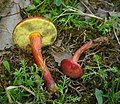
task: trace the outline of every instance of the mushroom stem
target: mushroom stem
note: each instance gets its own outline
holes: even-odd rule
[[[73,57],[72,60],[74,62],[78,62],[80,55],[84,52],[90,48],[94,45],[92,41],[89,42],[85,44],[81,47],[75,52]]]
[[[51,92],[55,92],[56,91],[55,87],[55,83],[47,66],[46,66],[41,53],[41,48],[42,38],[39,33],[35,32],[36,33],[33,33],[29,36],[31,49],[32,51],[33,57],[37,66],[42,70],[43,78],[45,84],[49,91],[50,90]]]

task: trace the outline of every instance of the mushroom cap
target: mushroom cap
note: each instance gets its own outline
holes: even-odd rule
[[[55,40],[57,36],[57,31],[54,25],[54,24],[47,20],[40,17],[32,17],[34,18],[29,18],[24,20],[17,24],[14,30],[13,29],[13,34],[12,36],[14,44],[18,45],[20,48],[26,51],[29,51],[31,49],[30,46],[30,41],[29,37],[31,33],[37,32],[40,33],[40,34],[42,38],[42,47],[47,46],[53,44],[53,43]]]
[[[61,62],[61,68],[64,74],[69,77],[75,79],[80,77],[84,74],[84,70],[82,68],[79,64],[74,62],[70,59],[63,59]]]

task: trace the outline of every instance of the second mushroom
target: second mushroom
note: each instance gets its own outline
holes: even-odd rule
[[[71,78],[75,79],[81,77],[84,73],[84,71],[82,67],[80,67],[82,66],[78,64],[79,56],[80,58],[81,54],[87,50],[92,47],[108,41],[107,37],[100,37],[94,40],[92,40],[86,43],[82,46],[75,52],[73,57],[71,58],[73,59],[63,59],[61,62],[61,68],[64,74]]]
[[[51,91],[54,92],[56,91],[55,87],[55,83],[48,68],[45,63],[43,59],[41,51],[41,47],[47,46],[53,44],[53,43],[55,40],[57,36],[57,31],[54,25],[49,21],[45,19],[39,17],[35,17],[33,18],[29,18],[24,20],[19,23],[18,23],[13,32],[13,39],[14,43],[18,45],[18,46],[24,50],[28,51],[28,52],[32,51],[33,57],[35,61],[35,62],[37,65],[42,71],[43,79],[47,88]]]

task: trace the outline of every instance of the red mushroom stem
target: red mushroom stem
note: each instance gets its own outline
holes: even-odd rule
[[[72,78],[77,78],[81,77],[84,73],[84,71],[81,66],[77,63],[81,54],[90,48],[97,45],[101,43],[107,42],[108,39],[105,37],[102,37],[98,38],[94,40],[92,40],[86,43],[77,50],[74,54],[73,58],[71,59],[63,59],[61,62],[61,68],[63,72],[63,73]]]
[[[80,55],[84,52],[90,48],[94,45],[92,41],[91,41],[89,42],[88,42],[82,46],[75,52],[73,57],[72,60],[74,62],[78,62]]]
[[[42,56],[41,51],[42,38],[39,33],[32,33],[29,38],[30,39],[30,43],[33,56],[34,59],[37,66],[42,70],[43,78],[45,84],[48,89],[49,90],[53,92],[57,91],[56,90],[55,85],[55,83],[47,66],[46,66]]]

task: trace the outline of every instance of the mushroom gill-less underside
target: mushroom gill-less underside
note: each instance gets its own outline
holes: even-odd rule
[[[30,50],[30,46],[29,46],[30,44],[29,35],[35,32],[37,32],[41,35],[42,39],[42,47],[47,46],[53,44],[53,43],[55,40],[57,35],[57,31],[54,25],[49,21],[45,19],[38,17],[36,17],[32,18],[26,19],[20,22],[15,28],[13,32],[13,38],[12,36],[14,44],[16,44],[21,48],[24,50],[28,51]]]

